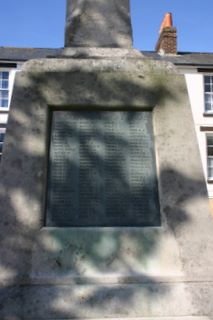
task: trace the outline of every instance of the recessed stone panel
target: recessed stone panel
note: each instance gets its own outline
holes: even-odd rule
[[[53,111],[50,145],[47,214],[47,225],[54,226],[159,226],[160,220],[153,137],[152,128],[152,112],[120,111]]]

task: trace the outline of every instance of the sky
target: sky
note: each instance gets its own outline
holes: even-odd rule
[[[158,33],[163,17],[166,12],[172,12],[174,25],[177,29],[178,39],[178,51],[197,52],[213,52],[213,40],[212,36],[213,26],[213,20],[212,16],[213,8],[213,0],[130,0],[134,43],[134,47],[140,50],[154,50],[155,45],[158,37]],[[0,0],[0,46],[60,48],[64,46],[64,32],[66,0]],[[103,2],[109,0],[99,0]]]

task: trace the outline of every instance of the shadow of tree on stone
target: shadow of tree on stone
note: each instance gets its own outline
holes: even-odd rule
[[[32,317],[40,319],[53,318],[59,319],[84,318],[100,317],[149,316],[156,315],[156,309],[149,304],[162,301],[161,316],[169,316],[173,306],[167,306],[167,298],[172,288],[166,283],[159,284],[153,271],[152,264],[161,249],[161,228],[143,228],[143,232],[138,228],[79,228],[44,228],[45,212],[48,140],[42,139],[47,133],[49,105],[56,109],[63,105],[66,110],[73,106],[80,108],[108,108],[127,109],[132,105],[134,110],[140,109],[140,103],[148,109],[156,105],[163,108],[165,98],[175,105],[180,97],[169,90],[173,83],[164,83],[160,77],[155,78],[155,82],[139,73],[136,81],[130,73],[128,79],[124,79],[122,72],[111,84],[109,73],[99,75],[89,72],[81,72],[77,69],[71,76],[68,72],[26,73],[20,73],[14,92],[1,170],[0,194],[1,198],[1,244],[0,267],[2,278],[1,283],[5,285],[0,298],[1,316],[14,316],[27,319]],[[183,204],[206,197],[203,181],[185,176],[174,167],[165,166],[159,173],[160,193],[162,220],[166,217],[168,231],[176,234],[179,242],[182,230],[192,223],[191,218]],[[84,140],[82,147],[86,147],[87,156],[93,163],[95,155]],[[67,167],[74,172],[78,169],[78,163],[70,162]],[[125,175],[118,173],[121,185],[126,187]],[[181,197],[174,196],[174,190],[184,190]],[[120,145],[124,141],[115,135],[111,137]],[[143,194],[150,187],[145,185],[139,192]],[[169,207],[163,198],[171,199]],[[101,135],[97,132],[97,139],[102,140]],[[128,124],[133,120],[130,113]],[[71,172],[64,172],[66,177]]]

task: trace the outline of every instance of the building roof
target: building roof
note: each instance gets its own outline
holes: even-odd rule
[[[191,52],[193,53],[187,52],[180,52],[179,51],[177,55],[162,55],[152,51],[148,52],[149,51],[143,51],[144,56],[151,59],[157,60],[168,61],[174,63],[175,65],[192,66],[199,66],[208,67],[213,66],[213,53],[207,53]]]
[[[141,51],[145,58],[153,59],[155,60],[172,62],[176,65],[189,66],[194,66],[213,67],[213,53],[185,52],[180,52],[176,55],[161,55],[156,52],[152,51]],[[0,61],[10,61],[23,62],[32,59],[36,59],[61,56],[63,48],[28,48],[6,47],[0,47]]]
[[[38,48],[27,48],[7,47],[0,47],[0,60],[3,61],[23,61],[23,62],[28,60],[33,59],[45,58],[49,56],[56,56],[60,54],[61,50],[61,49]]]

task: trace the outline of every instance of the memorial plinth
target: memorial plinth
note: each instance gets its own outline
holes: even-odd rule
[[[98,59],[47,59],[28,62],[17,76],[12,103],[1,171],[1,236],[3,240],[0,249],[1,265],[1,319],[28,319],[115,318],[132,318],[136,317],[152,319],[162,317],[172,319],[205,319],[202,315],[212,316],[212,287],[213,271],[211,255],[213,229],[206,191],[186,88],[183,76],[178,74],[172,65],[160,62],[145,60],[137,54],[122,58],[111,58],[103,59],[103,49]],[[90,201],[94,194],[88,174],[95,183],[96,195],[94,217],[103,212],[99,205],[106,209],[105,200],[110,192],[108,217],[114,219],[116,208],[121,207],[124,212],[121,220],[125,225],[128,209],[126,203],[135,204],[140,212],[133,222],[142,217],[149,220],[153,213],[152,209],[146,208],[146,216],[140,208],[149,198],[155,203],[154,189],[146,179],[154,169],[153,160],[156,166],[155,174],[158,188],[161,220],[159,226],[129,226],[93,227],[85,226],[61,227],[60,222],[64,208],[74,215],[74,226],[81,218],[88,222],[90,218],[86,210],[94,205]],[[56,227],[48,227],[48,193],[54,192],[56,204],[51,202],[51,217],[57,220]],[[112,160],[117,155],[113,165],[114,175],[102,175],[104,159]],[[48,186],[48,176],[67,184],[64,189],[59,185]],[[127,180],[118,190],[114,187],[121,177],[118,169],[123,169],[122,178]],[[103,177],[110,178],[111,188],[103,188]],[[145,144],[151,149],[148,153],[140,148]],[[136,201],[129,200],[129,195],[137,195]],[[101,119],[109,112],[109,121]],[[79,206],[76,211],[70,210],[75,204]],[[82,183],[82,194],[76,188]],[[131,166],[135,174],[127,174]],[[52,156],[53,173],[49,162]],[[128,199],[120,197],[123,191]],[[83,152],[76,150],[84,145]],[[103,155],[108,149],[109,158]],[[143,173],[145,160],[147,172]],[[118,195],[120,204],[114,202]],[[153,137],[150,123],[152,117]],[[86,172],[81,172],[86,163]],[[137,182],[136,194],[133,186]],[[141,188],[138,194],[138,182]],[[68,197],[65,189],[68,185]],[[100,182],[100,190],[96,187]],[[94,117],[97,121],[91,122]]]

